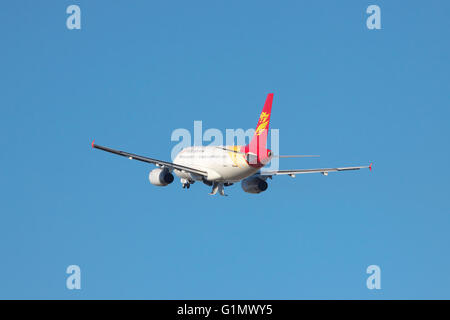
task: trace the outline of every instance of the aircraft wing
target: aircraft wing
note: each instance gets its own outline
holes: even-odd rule
[[[92,147],[101,150],[122,156],[126,157],[132,160],[136,160],[149,163],[154,164],[161,167],[166,167],[170,169],[175,169],[204,176],[207,177],[207,172],[193,168],[173,163],[155,159],[150,158],[123,151],[113,149],[95,144],[95,139],[92,143]]]
[[[285,175],[290,175],[288,176],[294,177],[298,174],[313,173],[321,173],[327,176],[329,172],[348,171],[353,170],[357,170],[361,169],[366,168],[372,169],[372,164],[368,165],[370,166],[360,166],[350,167],[330,168],[308,169],[299,169],[289,170],[267,171],[262,171],[259,173],[263,176]]]

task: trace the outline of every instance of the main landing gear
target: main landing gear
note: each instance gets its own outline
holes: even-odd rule
[[[213,195],[215,195],[218,191],[221,196],[227,196],[224,192],[224,183],[215,182],[214,181],[213,186],[211,193],[208,194]]]
[[[181,179],[182,187],[184,189],[189,189],[191,184],[195,182],[196,181],[190,181],[186,179]]]
[[[212,186],[212,191],[208,194],[213,195],[214,195],[218,193],[223,196],[227,196],[224,191],[224,187],[233,185],[233,183],[227,182],[214,182],[206,180],[203,180],[204,183],[209,186]],[[195,181],[182,178],[180,181],[181,181],[182,187],[184,189],[189,189],[191,184],[195,183]]]

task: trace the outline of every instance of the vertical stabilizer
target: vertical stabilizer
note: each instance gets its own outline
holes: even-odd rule
[[[255,132],[249,144],[245,148],[245,152],[249,152],[259,156],[257,157],[260,158],[267,155],[267,139],[269,127],[273,98],[274,94],[270,92],[267,96],[264,106],[256,126]]]

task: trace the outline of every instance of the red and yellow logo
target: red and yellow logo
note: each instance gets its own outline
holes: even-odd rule
[[[262,112],[256,129],[255,134],[259,136],[262,133],[267,129],[269,123],[268,119],[270,114],[265,112]]]

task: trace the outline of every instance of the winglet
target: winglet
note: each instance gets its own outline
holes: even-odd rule
[[[92,148],[94,148],[95,140],[96,139],[93,140],[91,146],[92,144]]]
[[[372,169],[372,163],[370,163],[369,168],[370,172]]]

